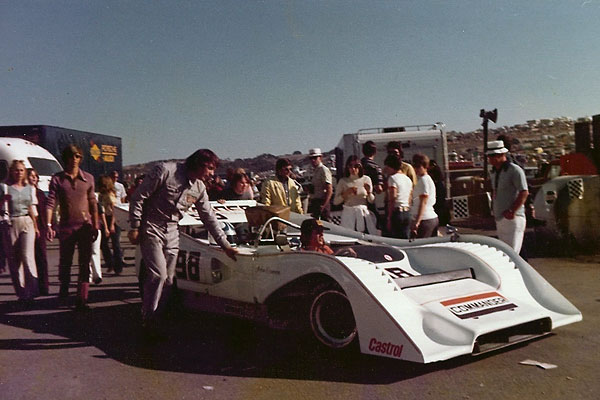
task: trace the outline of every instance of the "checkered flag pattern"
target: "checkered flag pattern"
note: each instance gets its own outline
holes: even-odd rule
[[[464,219],[469,217],[468,196],[460,196],[452,198],[452,202],[453,212],[454,219]]]
[[[332,211],[330,214],[331,218],[331,222],[337,225],[340,225],[341,221],[341,219],[342,211]]]
[[[584,185],[583,180],[584,179],[580,178],[578,179],[574,179],[567,182],[568,193],[570,199],[583,199],[584,189]]]

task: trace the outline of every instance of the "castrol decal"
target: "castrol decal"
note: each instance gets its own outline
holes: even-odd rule
[[[507,299],[496,292],[489,292],[481,294],[463,297],[444,301],[440,303],[458,317],[462,319],[472,318],[509,309],[517,308],[517,305],[508,301]]]
[[[369,345],[368,349],[373,352],[393,357],[400,358],[403,350],[403,345],[399,345],[389,342],[382,342],[375,338],[370,338]]]

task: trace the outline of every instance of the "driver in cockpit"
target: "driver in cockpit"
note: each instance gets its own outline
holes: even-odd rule
[[[301,242],[301,250],[306,251],[314,251],[330,255],[334,255],[352,257],[357,257],[356,251],[350,247],[342,247],[334,252],[325,242],[323,230],[330,230],[323,225],[321,220],[314,219],[310,218],[303,221],[301,225],[301,234],[300,238]]]
[[[329,246],[325,244],[324,235],[323,233],[325,229],[329,230],[328,228],[324,227],[321,221],[316,219],[311,218],[303,221],[301,225],[301,249],[307,251],[314,251],[330,255],[334,254],[333,250]]]

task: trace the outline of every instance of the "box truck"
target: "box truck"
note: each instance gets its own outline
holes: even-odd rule
[[[0,137],[11,137],[25,139],[39,145],[49,151],[62,165],[61,153],[68,144],[75,144],[83,150],[84,156],[81,168],[90,173],[96,178],[102,175],[106,175],[116,169],[122,177],[122,145],[120,137],[106,135],[46,125],[25,125],[21,126],[0,126]]]

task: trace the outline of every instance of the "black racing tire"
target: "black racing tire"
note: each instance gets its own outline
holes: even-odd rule
[[[357,334],[356,324],[351,305],[345,293],[337,289],[325,289],[314,296],[310,306],[309,321],[312,332],[315,338],[326,347],[332,349],[340,349],[348,347],[356,340]]]

